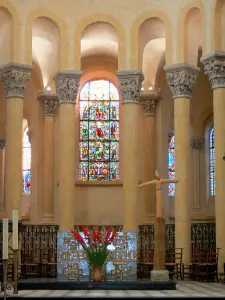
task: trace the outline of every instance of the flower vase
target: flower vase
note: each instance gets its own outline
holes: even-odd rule
[[[101,281],[102,279],[102,266],[97,266],[93,265],[93,281]]]

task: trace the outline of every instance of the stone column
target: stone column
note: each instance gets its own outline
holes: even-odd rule
[[[158,92],[153,92],[148,94],[141,94],[140,99],[144,109],[145,115],[145,146],[144,144],[145,150],[145,167],[146,165],[145,174],[145,181],[149,181],[154,179],[155,169],[155,109],[156,103],[158,99]],[[153,185],[149,185],[146,189],[145,202],[145,223],[151,223],[155,215],[155,204],[154,193],[155,189]]]
[[[191,221],[190,182],[191,178],[190,177],[191,171],[190,167],[191,163],[190,128],[190,100],[192,96],[192,90],[196,83],[197,74],[200,70],[198,68],[186,64],[178,63],[179,64],[169,65],[165,67],[167,82],[171,89],[174,100],[174,124],[175,144],[176,166],[176,177],[179,181],[176,187],[175,200],[175,244],[176,248],[184,248],[183,257],[183,263],[189,263],[191,259]]]
[[[122,112],[123,116],[122,120],[123,140],[123,179],[124,201],[124,226],[123,228],[124,232],[137,232],[137,185],[139,181],[139,147],[139,141],[138,137],[140,129],[139,126],[139,102],[142,80],[143,82],[143,75],[140,70],[124,70],[116,72],[119,79],[123,107]]]
[[[0,136],[0,218],[2,219],[4,217],[5,213],[4,193],[4,175],[5,157],[5,145],[6,141],[4,136]]]
[[[75,209],[76,205],[75,198],[75,177],[76,171],[75,158],[76,148],[78,149],[75,144],[75,109],[76,99],[78,91],[80,79],[82,73],[79,71],[59,71],[54,78],[56,86],[57,94],[59,98],[59,127],[59,142],[60,140],[59,149],[60,156],[59,167],[59,201],[60,217],[59,221],[60,231],[67,231],[75,225]]]
[[[44,188],[43,207],[42,205],[43,213],[43,223],[50,223],[54,221],[54,118],[59,101],[57,95],[46,93],[42,93],[38,98],[42,106],[45,116],[45,124],[44,131],[45,129],[44,138]]]
[[[23,100],[26,86],[30,77],[32,66],[18,63],[10,63],[0,68],[0,76],[4,86],[5,96],[7,100],[6,113],[6,136],[7,142],[6,142],[5,165],[5,207],[6,215],[10,220],[12,217],[12,209],[18,209],[20,215],[21,207],[22,175],[21,177],[22,167],[22,136],[23,114]]]
[[[225,161],[224,163],[223,158],[225,151],[225,128],[224,124],[225,114],[225,51],[217,52],[211,53],[201,58],[201,62],[205,65],[205,72],[208,76],[212,86],[213,92],[213,102],[214,124],[214,129],[215,139],[214,143],[215,149],[215,179],[216,183],[215,188],[215,203],[216,225],[216,246],[220,248],[219,259],[219,271],[223,270],[223,264],[225,261],[225,219],[224,215],[225,207]]]
[[[199,137],[195,136],[193,137],[191,137],[192,155],[193,177],[192,183],[193,181],[193,205],[192,209],[197,212],[200,208],[200,151],[203,141],[203,137]]]

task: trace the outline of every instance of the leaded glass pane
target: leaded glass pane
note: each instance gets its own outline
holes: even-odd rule
[[[25,132],[24,130],[23,141],[23,160],[22,164],[23,168],[23,190],[24,194],[30,194],[30,190],[31,172],[31,146],[28,135],[28,128],[26,128]]]
[[[210,194],[211,196],[215,195],[215,156],[214,139],[214,127],[212,127],[209,134],[209,161],[210,183]]]
[[[119,93],[117,88],[111,83],[105,80],[96,80],[85,84],[81,91],[80,96],[80,157],[79,176],[80,180],[87,181],[100,180],[104,181],[111,180],[119,180]]]
[[[175,179],[175,139],[173,135],[169,144],[168,151],[168,173],[169,179]],[[169,196],[175,196],[175,183],[170,183],[169,186]]]

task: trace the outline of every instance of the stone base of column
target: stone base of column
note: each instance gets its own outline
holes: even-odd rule
[[[54,219],[54,215],[48,214],[44,214],[46,215],[43,215],[42,219],[41,224],[56,224],[55,220]]]
[[[146,214],[142,222],[140,223],[144,225],[149,224],[154,224],[155,219],[155,215],[152,214],[148,214],[147,216]]]
[[[154,282],[165,282],[169,281],[169,271],[167,270],[152,270],[151,273],[151,281]]]

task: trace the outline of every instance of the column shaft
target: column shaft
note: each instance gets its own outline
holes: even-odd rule
[[[179,181],[176,186],[175,199],[175,244],[176,248],[183,248],[183,262],[187,264],[191,262],[191,221],[190,180],[191,170],[190,166],[191,162],[190,130],[190,99],[192,94],[192,90],[196,83],[197,74],[199,70],[198,68],[185,64],[176,64],[165,67],[166,72],[167,82],[171,89],[174,100],[174,122],[175,144],[176,168],[176,177]]]
[[[0,217],[3,218],[5,214],[5,210],[4,195],[4,176],[5,158],[5,138],[6,137],[2,136],[0,138]]]
[[[145,180],[148,181],[152,180],[154,178],[155,168],[155,107],[158,95],[156,91],[148,94],[141,94],[141,103],[143,104],[145,115],[145,146],[144,144],[145,150]],[[153,185],[149,185],[145,190],[145,212],[144,223],[151,223],[155,214],[155,194]]]
[[[17,63],[10,63],[0,68],[0,76],[4,86],[5,96],[7,98],[6,117],[6,137],[7,141],[6,145],[5,162],[5,199],[6,215],[10,220],[12,217],[12,209],[18,209],[20,216],[21,206],[22,182],[22,136],[23,114],[23,101],[25,88],[30,77],[31,70],[31,66]]]
[[[54,219],[54,117],[57,107],[58,103],[58,99],[57,95],[53,95],[48,93],[42,93],[39,97],[39,101],[41,102],[44,112],[45,116],[44,139],[44,181],[43,214],[43,222],[46,223],[52,222]]]
[[[55,79],[56,87],[60,105],[59,118],[60,127],[59,130],[59,138],[60,142],[59,149],[60,154],[59,169],[59,195],[60,217],[59,223],[60,227],[60,231],[67,231],[75,225],[75,212],[76,206],[75,183],[75,156],[76,152],[75,137],[75,106],[81,73],[77,71],[61,71],[56,74]]]
[[[223,161],[223,157],[225,153],[225,128],[224,124],[225,108],[225,51],[219,51],[217,52],[211,53],[201,58],[201,62],[205,65],[205,72],[208,76],[212,86],[213,92],[213,101],[214,123],[214,130],[215,138],[214,142],[215,152],[215,203],[216,225],[216,247],[220,249],[219,255],[218,266],[219,271],[223,271],[223,266],[225,259],[225,219],[224,215],[225,205],[225,186],[224,182],[225,174],[225,162]]]
[[[125,70],[123,71],[118,71],[117,74],[120,82],[120,86],[123,103],[123,165],[123,179],[124,201],[124,221],[123,228],[124,232],[137,232],[137,186],[139,179],[139,143],[138,139],[139,129],[139,100],[141,87],[141,83],[143,79],[142,73],[138,70]]]
[[[184,248],[184,252],[183,261],[187,263],[190,262],[191,254],[191,215],[190,186],[191,188],[190,179],[190,162],[191,164],[190,155],[190,98],[176,98],[174,102],[174,122],[175,144],[176,170],[176,177],[179,181],[176,187],[175,198],[175,242],[176,248]]]

